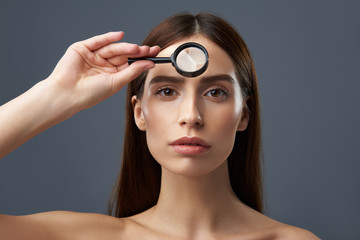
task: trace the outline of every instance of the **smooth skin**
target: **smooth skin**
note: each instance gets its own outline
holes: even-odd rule
[[[136,122],[139,128],[147,133],[149,148],[163,169],[161,192],[158,205],[140,214],[127,218],[116,218],[100,214],[59,211],[41,213],[23,216],[0,215],[0,240],[63,239],[147,239],[179,239],[319,239],[311,233],[305,230],[280,223],[253,210],[240,202],[232,192],[228,178],[226,154],[230,151],[235,132],[245,130],[249,116],[241,110],[246,100],[241,98],[239,84],[219,81],[210,83],[200,82],[203,77],[221,74],[227,74],[234,78],[233,69],[230,59],[223,50],[202,36],[185,39],[199,42],[207,48],[211,56],[222,56],[211,60],[207,73],[192,80],[186,78],[172,86],[177,88],[172,91],[164,90],[152,91],[165,85],[148,86],[151,79],[160,75],[180,77],[172,67],[163,65],[154,68],[154,63],[147,61],[139,61],[128,66],[127,57],[155,56],[159,53],[166,55],[182,42],[171,45],[161,51],[158,46],[151,47],[119,42],[124,36],[124,32],[111,32],[71,45],[50,76],[37,84],[25,93],[0,107],[0,157],[3,157],[37,134],[85,109],[93,106],[114,94],[144,71],[149,70],[142,99],[132,98]],[[196,156],[184,156],[174,152],[169,143],[179,137],[195,135],[204,139],[211,145],[209,152]],[[225,97],[218,87],[226,88],[230,96]],[[173,131],[166,131],[157,145],[159,134],[164,134],[164,125]],[[223,117],[211,114],[210,109],[217,114],[223,114]],[[221,142],[226,147],[218,147]],[[171,114],[165,113],[172,110]]]

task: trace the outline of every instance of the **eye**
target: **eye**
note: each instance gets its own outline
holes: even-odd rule
[[[210,90],[204,95],[214,98],[226,98],[228,94],[226,90],[224,89],[218,88],[214,88]]]
[[[161,88],[156,91],[156,95],[157,95],[164,98],[171,97],[175,96],[177,93],[174,89],[168,87],[164,87],[162,88]]]

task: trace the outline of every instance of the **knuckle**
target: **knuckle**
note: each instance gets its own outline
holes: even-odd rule
[[[81,42],[74,42],[76,43],[72,43],[69,47],[70,48],[75,48],[76,49],[81,47]]]
[[[82,53],[86,52],[85,51],[83,44],[80,42],[76,42],[72,44],[71,44],[68,49],[68,50],[72,50],[71,49],[76,51],[77,52]]]

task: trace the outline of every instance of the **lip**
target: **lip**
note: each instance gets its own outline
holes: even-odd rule
[[[188,155],[197,155],[206,152],[211,146],[205,142],[205,141],[200,138],[196,137],[182,137],[170,143],[170,145],[174,150],[175,151],[181,154]]]

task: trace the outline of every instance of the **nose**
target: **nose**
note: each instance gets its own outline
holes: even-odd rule
[[[194,127],[198,127],[196,128],[203,126],[203,118],[200,112],[202,112],[200,110],[201,106],[198,105],[200,105],[196,98],[196,96],[194,96],[190,97],[184,98],[181,104],[180,109],[178,121],[181,126]]]

